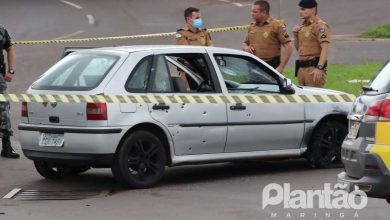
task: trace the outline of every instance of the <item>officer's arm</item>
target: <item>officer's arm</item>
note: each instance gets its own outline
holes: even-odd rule
[[[293,29],[294,41],[294,46],[298,52],[299,48],[299,31],[301,30],[302,26],[298,25],[296,25],[296,27],[295,25]]]
[[[206,32],[206,45],[209,46],[213,46],[213,44],[210,33]]]
[[[8,70],[10,69],[14,69],[15,65],[16,56],[15,53],[14,46],[11,46],[6,49],[7,52]]]
[[[175,36],[176,44],[179,45],[189,45],[189,43],[185,36],[182,33],[178,32],[177,32]]]
[[[250,46],[249,37],[249,31],[250,31],[248,28],[248,33],[245,39],[245,40],[242,45],[242,50],[253,54],[254,52],[254,48]]]
[[[329,47],[331,40],[331,30],[328,25],[324,24],[322,24],[318,26],[316,32],[317,32],[318,40],[320,44],[321,50],[320,59],[318,64],[321,65],[325,65],[326,62],[328,57],[329,51]]]
[[[286,42],[288,43],[283,44],[284,50],[281,60],[280,64],[277,69],[278,69],[280,73],[282,73],[290,58],[292,53],[292,49],[291,42]]]
[[[291,40],[289,34],[288,34],[286,25],[283,23],[278,25],[276,30],[278,34],[278,39],[281,45],[283,45],[284,48],[283,53],[280,64],[279,65],[277,68],[277,70],[281,73],[282,73],[289,60],[291,56],[292,52]]]
[[[245,50],[246,47],[249,46],[249,39],[248,34],[245,39],[245,40],[242,45],[242,49]]]
[[[299,44],[298,41],[299,43],[298,37],[298,33],[294,33],[294,46],[297,51],[299,50]]]
[[[330,46],[329,42],[323,42],[319,45],[321,46],[321,50],[320,59],[318,64],[323,65],[325,65],[326,62],[328,57],[329,51],[329,44]]]
[[[4,77],[5,81],[10,82],[11,82],[13,78],[13,73],[12,75],[9,71],[15,67],[15,51],[13,46],[11,45],[5,50],[7,51],[8,71],[6,71]]]

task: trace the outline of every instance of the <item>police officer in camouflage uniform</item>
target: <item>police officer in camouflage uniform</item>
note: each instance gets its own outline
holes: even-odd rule
[[[191,8],[187,8],[184,12],[184,15],[186,23],[184,27],[178,30],[175,36],[176,40],[176,44],[181,45],[186,45],[207,46],[212,46],[212,41],[209,32],[207,32],[207,29],[203,28],[202,27],[203,24],[201,16],[200,10],[196,8],[190,7]]]
[[[15,73],[14,69],[15,63],[15,53],[13,45],[10,37],[7,31],[4,27],[0,25],[0,87],[0,93],[7,93],[7,82],[11,82],[13,78],[14,73]],[[10,119],[10,102],[0,102],[0,138],[2,138],[2,146],[1,157],[14,158],[18,158],[21,156],[15,152],[11,146],[10,136],[12,136],[11,124]],[[7,58],[8,70],[7,70],[4,58],[3,50],[7,51]]]

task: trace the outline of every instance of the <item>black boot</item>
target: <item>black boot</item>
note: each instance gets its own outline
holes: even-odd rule
[[[2,148],[1,155],[2,157],[11,158],[19,158],[20,156],[19,154],[15,152],[11,146],[11,144],[10,137],[3,137],[2,140]]]

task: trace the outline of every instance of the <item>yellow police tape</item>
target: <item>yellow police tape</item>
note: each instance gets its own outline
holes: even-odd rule
[[[32,94],[0,94],[0,102],[10,101],[11,102],[37,102],[42,103],[46,102],[53,103],[129,103],[174,104],[221,104],[225,103],[230,104],[235,104],[240,103],[244,104],[285,103],[323,103],[346,102],[354,102],[355,96],[350,94],[330,95],[251,95],[202,95],[156,95],[68,95]]]
[[[13,42],[14,44],[19,45],[43,44],[49,44],[70,43],[74,43],[89,42],[93,41],[114,40],[135,39],[155,38],[162,37],[174,36],[177,32],[168,32],[166,33],[149,34],[141,35],[122,36],[112,37],[104,37],[90,38],[74,39],[54,40],[50,40],[28,41],[17,41]],[[214,33],[217,32],[222,32],[233,31],[244,30],[248,29],[249,25],[244,25],[242,26],[224,27],[220,28],[216,28],[208,29],[208,32]]]

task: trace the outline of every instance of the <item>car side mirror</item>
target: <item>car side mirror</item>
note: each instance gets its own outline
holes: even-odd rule
[[[292,86],[292,82],[291,79],[287,78],[284,78],[283,81],[283,86],[284,88],[291,87]]]
[[[292,79],[286,78],[284,78],[283,81],[283,89],[286,94],[294,94],[295,92],[294,87],[293,89],[293,84],[291,80]]]

